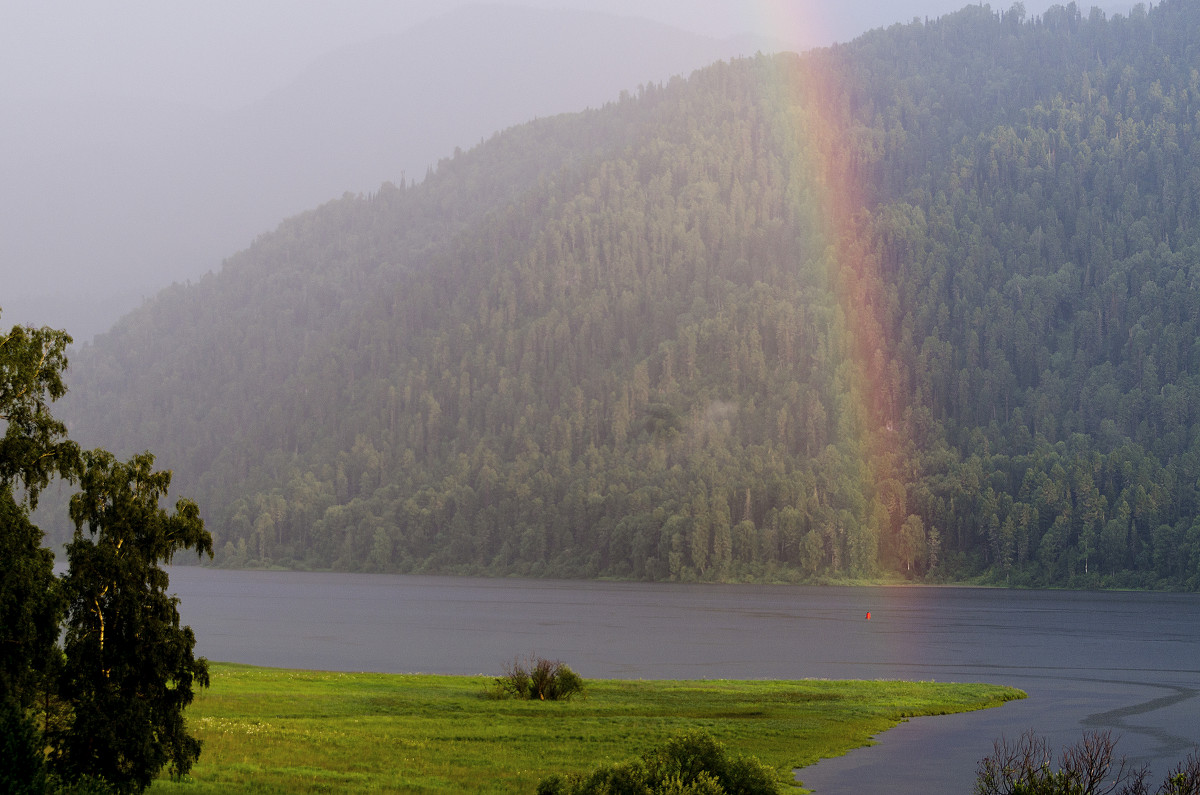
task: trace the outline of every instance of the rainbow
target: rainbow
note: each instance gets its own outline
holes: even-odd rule
[[[839,414],[839,448],[850,457],[866,501],[865,513],[857,519],[867,525],[877,544],[875,561],[894,559],[903,523],[908,519],[906,484],[913,476],[907,439],[908,404],[904,373],[892,356],[897,301],[880,257],[868,191],[872,169],[881,155],[865,128],[856,125],[850,109],[839,47],[809,51],[798,58],[778,60],[777,80],[764,88],[764,102],[783,104],[795,160],[793,176],[812,181],[806,206],[815,207],[815,218],[804,219],[804,226],[817,230],[823,240],[826,285],[836,300],[836,316],[831,333],[838,338],[839,386],[844,398]],[[756,11],[780,30],[823,28],[814,3],[758,3]]]

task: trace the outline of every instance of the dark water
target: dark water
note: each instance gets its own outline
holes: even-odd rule
[[[1150,764],[1158,779],[1200,742],[1200,599],[1197,595],[998,590],[957,588],[867,588],[687,585],[232,571],[174,567],[170,586],[182,599],[181,613],[199,637],[197,651],[211,659],[272,666],[364,671],[494,674],[515,656],[531,653],[566,661],[586,678],[845,678],[991,682],[1019,687],[1031,697],[983,713],[915,719],[879,736],[879,744],[799,771],[799,778],[819,793],[970,793],[976,764],[1000,735],[1015,737],[1032,727],[1058,747],[1078,741],[1086,729],[1110,729],[1121,738],[1117,749],[1138,764]]]

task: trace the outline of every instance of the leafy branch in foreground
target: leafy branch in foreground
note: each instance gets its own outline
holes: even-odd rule
[[[588,774],[577,774],[566,777],[554,775],[539,782],[537,795],[776,795],[780,792],[776,772],[754,757],[728,756],[725,747],[706,732],[694,730],[675,737],[637,759],[622,763],[603,765]]]
[[[64,394],[65,347],[72,341],[66,332],[17,326],[0,337],[0,561],[0,784],[3,793],[86,792],[141,792],[166,765],[174,775],[186,773],[199,754],[199,742],[186,731],[182,711],[192,700],[194,687],[208,685],[207,662],[193,657],[195,638],[189,626],[180,627],[177,598],[167,595],[168,575],[160,566],[182,548],[212,555],[212,542],[194,502],[180,499],[172,515],[158,505],[170,487],[171,473],[153,471],[154,456],[144,452],[124,464],[102,449],[84,453],[66,437],[66,426],[51,414],[48,405]],[[29,520],[39,495],[55,476],[82,485],[69,508],[77,530],[68,548],[68,570],[61,578],[54,575],[52,552],[42,546],[43,532]]]
[[[211,553],[211,539],[193,502],[181,499],[172,515],[158,505],[169,489],[171,473],[153,471],[154,456],[144,452],[124,464],[105,451],[86,452],[82,491],[71,499],[70,512],[77,529],[74,541],[67,547],[69,570],[62,583],[68,613],[64,646],[66,658],[60,694],[74,705],[74,720],[58,740],[58,766],[71,773],[95,774],[138,790],[148,787],[157,771],[167,765],[174,776],[186,773],[200,754],[200,743],[186,732],[182,712],[194,698],[194,686],[208,686],[207,660],[193,658],[194,633],[179,623],[178,598],[167,595],[168,577],[157,562],[170,562],[177,551],[187,549]]]
[[[1057,769],[1052,768],[1052,753],[1045,738],[1037,736],[1031,729],[1014,742],[1001,738],[995,742],[993,754],[981,760],[978,766],[975,795],[1150,795],[1147,768],[1132,768],[1125,757],[1115,758],[1116,739],[1108,732],[1086,732],[1080,742],[1063,750]],[[1192,753],[1169,773],[1154,795],[1200,795],[1200,755]]]

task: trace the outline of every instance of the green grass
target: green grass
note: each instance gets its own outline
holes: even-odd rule
[[[1025,695],[1014,689],[990,685],[883,681],[650,681],[588,680],[585,699],[561,703],[488,699],[492,677],[336,673],[262,668],[213,662],[212,684],[187,711],[189,729],[204,742],[201,758],[184,782],[156,781],[154,792],[220,793],[231,792],[533,792],[539,780],[552,772],[586,771],[602,762],[628,759],[688,728],[704,728],[734,753],[754,755],[780,771],[781,780],[791,780],[791,769],[870,743],[873,736],[909,717],[953,713],[994,706]]]

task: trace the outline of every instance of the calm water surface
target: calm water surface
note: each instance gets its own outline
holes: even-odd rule
[[[991,751],[993,739],[1035,729],[1057,746],[1076,742],[1087,729],[1110,729],[1121,738],[1118,751],[1155,770],[1155,786],[1168,769],[1200,743],[1200,599],[1197,595],[891,587],[871,588],[649,584],[279,572],[251,572],[172,567],[170,588],[182,598],[181,617],[197,632],[197,653],[212,659],[270,666],[359,671],[494,674],[516,656],[531,653],[564,660],[586,678],[846,678],[992,682],[1022,688],[1030,698],[984,712],[912,720],[878,737],[879,744],[799,771],[799,778],[818,793],[969,793],[977,761]]]

